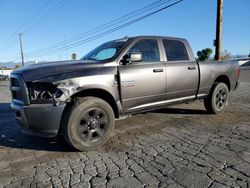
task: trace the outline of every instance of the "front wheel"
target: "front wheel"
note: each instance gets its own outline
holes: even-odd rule
[[[74,148],[78,150],[83,151],[93,150],[103,145],[107,141],[111,134],[114,127],[115,122],[114,113],[110,105],[105,101],[99,98],[93,97],[82,97],[84,98],[79,98],[75,101],[73,105],[67,109],[64,114],[64,118],[62,123],[63,127],[63,134],[66,141]]]
[[[215,85],[213,87],[212,91],[211,91],[209,96],[204,100],[204,104],[207,111],[212,114],[216,114],[222,111],[227,104],[228,104],[229,92],[227,85],[224,83],[215,83]]]

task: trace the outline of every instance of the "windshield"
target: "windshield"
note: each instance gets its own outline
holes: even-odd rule
[[[127,42],[127,38],[126,40],[119,40],[108,42],[103,44],[91,51],[82,58],[80,59],[83,60],[95,60],[100,61],[110,59],[114,57],[118,52],[125,44]]]

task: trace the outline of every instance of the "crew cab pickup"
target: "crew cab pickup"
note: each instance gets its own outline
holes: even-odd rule
[[[12,95],[11,107],[16,110],[16,118],[20,124],[23,133],[40,136],[53,137],[61,133],[67,142],[74,148],[83,151],[95,149],[105,143],[111,134],[115,124],[115,120],[128,115],[165,107],[170,105],[204,99],[205,107],[208,113],[220,113],[228,103],[229,93],[238,87],[239,69],[237,61],[197,62],[186,39],[155,36],[141,36],[115,40],[103,44],[91,51],[78,61],[51,62],[27,66],[13,71],[10,77],[10,88]]]

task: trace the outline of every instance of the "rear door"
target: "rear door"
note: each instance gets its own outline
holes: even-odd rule
[[[165,66],[161,59],[159,47],[159,39],[140,39],[136,41],[132,45],[124,55],[128,54],[132,52],[138,52],[142,53],[143,61],[130,64],[123,65],[119,65],[120,85],[121,96],[123,109],[125,111],[138,110],[142,108],[150,107],[156,103],[165,99],[166,101],[166,77]]]
[[[185,42],[181,40],[167,39],[162,39],[162,42],[165,53],[166,61],[165,61],[167,77],[167,100],[179,100],[195,98],[198,86],[199,78],[199,73],[198,66],[196,62],[190,58],[191,55],[186,47]]]

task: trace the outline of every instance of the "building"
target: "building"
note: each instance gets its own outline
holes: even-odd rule
[[[11,73],[13,70],[14,69],[9,69],[1,68],[0,73],[0,75],[8,76],[9,77]]]

